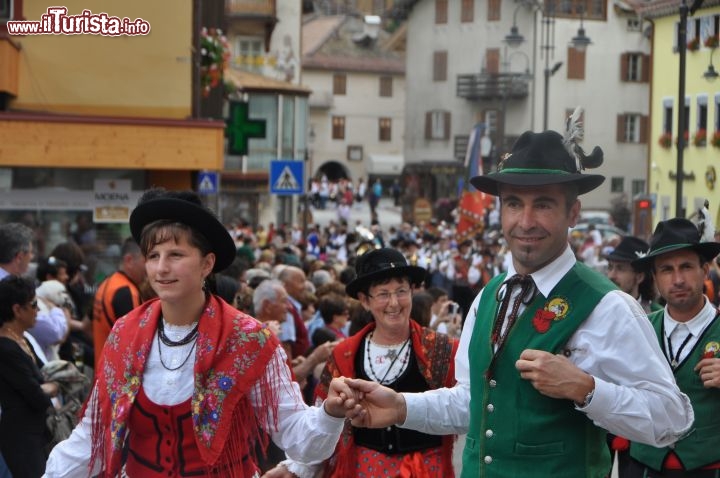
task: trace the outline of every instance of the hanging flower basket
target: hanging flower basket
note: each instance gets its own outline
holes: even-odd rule
[[[720,130],[716,131],[715,131],[710,141],[710,142],[713,147],[720,148]]]
[[[693,144],[697,147],[705,147],[707,143],[707,133],[705,129],[700,129],[698,130],[697,130],[693,138]]]
[[[687,45],[687,49],[691,51],[695,51],[699,49],[700,43],[698,37],[695,37],[688,41]]]
[[[672,137],[671,133],[667,132],[661,134],[658,141],[659,145],[663,148],[668,149],[671,147],[672,143]]]
[[[716,48],[719,46],[720,42],[720,35],[716,35],[714,36],[710,36],[706,38],[704,42],[704,46],[708,48]]]
[[[223,83],[224,71],[230,59],[230,48],[226,38],[220,29],[208,28],[203,27],[200,40],[201,53],[200,70],[202,93],[204,97],[208,96],[212,88],[214,88]]]

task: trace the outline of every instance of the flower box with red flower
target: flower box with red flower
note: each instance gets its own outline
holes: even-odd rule
[[[690,39],[687,44],[687,49],[691,51],[695,51],[699,49],[700,43],[699,38],[697,37],[693,37],[695,38]]]
[[[661,147],[666,148],[666,149],[671,147],[672,143],[672,137],[671,133],[667,132],[663,132],[659,138],[658,142]]]
[[[707,142],[707,131],[704,129],[698,129],[695,134],[693,138],[693,144],[698,147],[702,147],[706,146]]]
[[[710,48],[717,48],[720,44],[720,35],[715,35],[713,36],[709,36],[705,39],[704,44],[705,47]]]
[[[211,89],[216,87],[222,82],[224,71],[230,59],[230,48],[226,38],[220,29],[210,28],[211,29],[203,28],[201,32],[201,37],[200,44],[201,50],[200,69],[202,92],[203,96],[207,97]]]
[[[713,147],[720,148],[720,130],[716,130],[718,131],[715,131],[710,141],[710,142]]]

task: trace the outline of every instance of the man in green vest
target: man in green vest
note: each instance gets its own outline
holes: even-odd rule
[[[698,478],[720,478],[720,357],[720,321],[717,309],[703,293],[703,286],[709,270],[709,264],[720,252],[720,242],[700,242],[700,233],[693,223],[686,219],[676,218],[660,222],[655,229],[648,254],[635,261],[634,265],[648,268],[654,277],[658,290],[667,303],[665,309],[649,315],[660,345],[682,391],[690,397],[696,418],[695,425],[688,434],[671,446],[657,448],[633,442],[630,448],[631,461],[629,471],[623,476],[630,478],[666,478],[675,477]]]
[[[424,393],[398,393],[374,383],[348,379],[360,402],[346,414],[356,426],[381,427],[393,424],[430,433],[445,434],[467,433],[461,477],[606,478],[611,466],[604,430],[656,446],[669,445],[685,434],[693,422],[692,406],[678,388],[643,310],[633,298],[617,289],[607,278],[577,262],[567,240],[568,229],[576,224],[581,209],[577,197],[598,187],[605,179],[602,175],[582,174],[582,170],[602,164],[602,151],[597,147],[587,156],[575,140],[583,135],[577,124],[570,122],[566,138],[554,131],[524,133],[498,165],[497,171],[470,179],[474,188],[500,197],[502,230],[513,258],[507,274],[493,278],[476,297],[468,313],[456,357],[456,386]]]

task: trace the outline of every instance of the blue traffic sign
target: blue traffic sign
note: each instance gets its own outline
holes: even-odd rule
[[[219,180],[218,173],[216,172],[203,171],[198,174],[198,192],[201,194],[217,194],[219,190],[218,184]]]
[[[294,195],[303,194],[304,190],[304,162],[291,160],[272,160],[270,163],[270,193],[278,195]]]

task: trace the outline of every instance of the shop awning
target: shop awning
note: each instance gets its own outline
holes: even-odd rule
[[[404,166],[404,159],[403,155],[369,154],[366,169],[367,175],[386,176],[396,176],[400,175]]]

